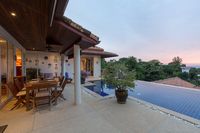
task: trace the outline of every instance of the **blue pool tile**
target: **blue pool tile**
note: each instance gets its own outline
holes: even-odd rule
[[[193,90],[189,89],[185,89],[178,87],[174,87],[158,84],[154,84],[146,82],[136,81],[136,86],[133,91],[129,91],[129,96],[131,96],[151,103],[168,109],[194,118],[200,120],[200,91]],[[106,96],[110,94],[114,94],[114,90],[112,86],[111,85],[107,85],[102,81],[95,81],[93,82],[97,85],[86,87],[89,89],[102,96]]]

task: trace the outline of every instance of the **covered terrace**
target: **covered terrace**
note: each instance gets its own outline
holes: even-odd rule
[[[10,106],[12,106],[14,101],[9,102],[0,112],[0,125],[9,125],[5,132],[10,133],[68,133],[103,133],[155,133],[186,133],[190,132],[195,133],[199,133],[199,128],[184,121],[178,119],[178,120],[166,114],[162,114],[159,110],[156,111],[144,103],[129,99],[128,100],[127,104],[121,105],[117,104],[114,97],[103,98],[88,92],[85,87],[80,85],[80,55],[81,51],[89,47],[97,45],[99,42],[99,38],[69,19],[63,16],[64,11],[69,0],[0,0],[0,34],[1,44],[6,43],[6,47],[0,47],[0,53],[8,47],[8,42],[15,46],[4,55],[11,54],[5,62],[7,68],[6,72],[9,73],[9,78],[13,80],[13,76],[16,76],[16,72],[12,62],[16,62],[16,54],[13,55],[16,47],[21,49],[24,60],[27,50],[38,51],[49,51],[58,52],[62,54],[68,55],[72,54],[74,56],[75,82],[74,84],[68,84],[64,92],[64,96],[68,99],[53,107],[51,111],[44,110],[34,113],[31,111],[26,111],[25,108],[21,108],[11,111],[10,110]],[[22,73],[25,77],[25,63],[22,61],[23,69]],[[86,54],[93,54],[88,51],[82,51]],[[80,104],[82,100],[82,104],[78,106],[74,106],[74,104]]]
[[[0,33],[1,37],[7,40],[14,45],[16,45],[23,49],[24,57],[25,59],[26,51],[42,51],[57,52],[62,55],[66,55],[73,54],[74,58],[74,68],[75,76],[74,81],[75,89],[75,104],[81,104],[80,74],[80,55],[81,51],[89,47],[97,45],[100,42],[98,37],[82,27],[63,15],[68,3],[68,0],[28,0],[30,1],[22,0],[18,1],[14,0],[2,0],[0,3],[0,17],[2,18],[0,21]],[[25,76],[25,70],[23,70],[23,76]],[[24,62],[24,69],[26,68]],[[14,72],[14,76],[16,75]]]

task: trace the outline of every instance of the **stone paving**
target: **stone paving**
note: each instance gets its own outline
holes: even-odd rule
[[[188,123],[158,112],[138,103],[138,102],[129,99],[126,104],[123,105],[117,104],[115,98],[102,99],[98,97],[95,97],[83,91],[82,96],[82,104],[76,107],[73,102],[73,85],[67,85],[65,92],[66,101],[59,100],[58,105],[52,107],[51,111],[47,108],[48,109],[43,109],[37,112],[29,111],[30,112],[25,111],[25,107],[18,108],[13,111],[9,111],[14,101],[10,102],[5,108],[0,111],[0,125],[8,124],[8,128],[7,128],[5,133],[200,133],[200,129]]]

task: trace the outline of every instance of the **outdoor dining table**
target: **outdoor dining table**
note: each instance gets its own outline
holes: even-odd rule
[[[26,110],[29,111],[31,109],[30,104],[30,92],[31,90],[47,88],[55,88],[56,91],[57,89],[58,81],[54,80],[42,80],[40,81],[31,81],[26,84]],[[55,104],[57,104],[57,99],[53,99],[55,100]]]

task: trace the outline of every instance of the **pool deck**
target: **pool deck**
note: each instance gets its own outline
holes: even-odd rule
[[[193,125],[165,114],[159,112],[148,107],[143,104],[138,103],[137,101],[128,99],[127,103],[123,105],[117,104],[115,98],[109,98],[103,99],[92,95],[88,93],[83,90],[82,97],[82,104],[76,107],[73,103],[73,85],[68,84],[66,88],[64,96],[68,99],[65,101],[60,100],[57,106],[53,106],[50,112],[48,109],[39,111],[35,113],[32,111],[26,112],[24,107],[17,109],[13,111],[9,111],[13,103],[14,102],[10,102],[4,109],[0,111],[0,125],[8,124],[8,128],[7,128],[5,133],[95,133],[159,133],[199,133],[200,129]]]

